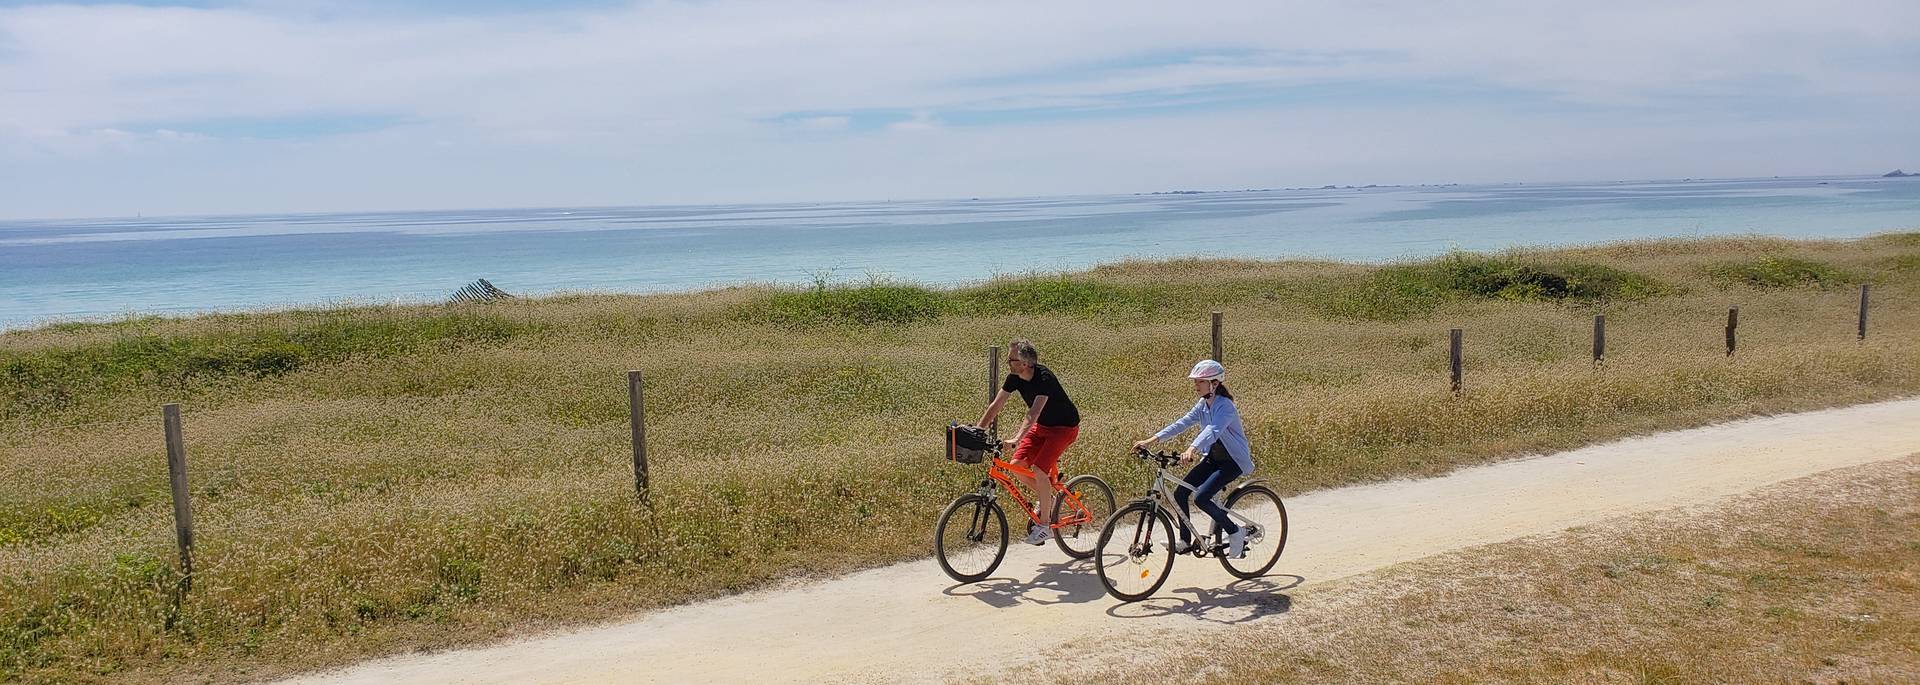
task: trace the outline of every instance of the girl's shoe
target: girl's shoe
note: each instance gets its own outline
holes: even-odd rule
[[[1226,553],[1229,558],[1237,559],[1243,558],[1245,554],[1246,528],[1243,526],[1228,536],[1228,548]]]
[[[1194,550],[1195,546],[1191,540],[1177,541],[1179,542],[1171,541],[1165,543],[1169,551],[1176,555],[1182,555],[1190,553]]]

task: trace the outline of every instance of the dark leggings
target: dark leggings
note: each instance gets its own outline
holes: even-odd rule
[[[1189,495],[1197,495],[1199,507],[1213,519],[1221,530],[1231,534],[1239,530],[1239,526],[1230,519],[1225,508],[1214,501],[1214,497],[1229,483],[1242,475],[1241,470],[1221,443],[1216,443],[1208,453],[1183,479],[1194,486],[1194,490],[1190,491],[1183,487],[1175,487],[1175,501],[1183,512],[1190,514]],[[1182,526],[1181,533],[1183,541],[1191,542],[1191,533]]]

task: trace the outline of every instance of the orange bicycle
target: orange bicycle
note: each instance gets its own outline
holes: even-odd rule
[[[949,426],[949,458],[957,463],[972,464],[987,462],[989,470],[977,489],[954,500],[939,517],[934,536],[935,557],[944,572],[957,581],[965,583],[985,580],[1003,560],[1009,544],[1009,531],[1006,517],[996,498],[1003,487],[1035,526],[1048,526],[1058,547],[1072,558],[1085,559],[1094,555],[1103,526],[1117,506],[1112,489],[1102,479],[1090,474],[1075,476],[1063,484],[1056,473],[1049,479],[1054,493],[1053,521],[1042,521],[1012,476],[1031,476],[1031,469],[1002,459],[1000,442],[991,431],[954,424]],[[974,447],[956,446],[954,435],[972,431]]]

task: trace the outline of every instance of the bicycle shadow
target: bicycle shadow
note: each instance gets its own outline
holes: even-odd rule
[[[1098,600],[1106,594],[1105,589],[1098,577],[1091,559],[1043,563],[1039,565],[1038,572],[1030,581],[1022,582],[1011,578],[997,577],[973,583],[956,584],[943,590],[943,594],[956,597],[971,597],[996,608],[1008,608],[1024,603],[1040,605],[1081,604]]]
[[[1291,597],[1283,592],[1303,584],[1304,576],[1280,574],[1239,581],[1217,588],[1187,587],[1169,591],[1172,595],[1191,594],[1193,598],[1157,596],[1139,602],[1119,604],[1106,610],[1109,616],[1125,619],[1155,618],[1184,615],[1197,620],[1228,625],[1241,624],[1288,612],[1291,608]]]

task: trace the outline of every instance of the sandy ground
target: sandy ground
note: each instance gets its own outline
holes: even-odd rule
[[[385,659],[289,681],[300,683],[493,683],[927,681],[990,677],[998,669],[1039,658],[1063,657],[1090,644],[1151,645],[1151,633],[1163,630],[1217,630],[1251,621],[1282,620],[1290,590],[1452,550],[1580,525],[1632,513],[1707,503],[1777,482],[1848,466],[1899,458],[1920,451],[1920,398],[1821,411],[1759,418],[1602,444],[1573,451],[1467,469],[1439,478],[1377,484],[1311,493],[1286,502],[1293,531],[1284,556],[1268,578],[1237,582],[1214,561],[1181,557],[1155,600],[1125,605],[1106,596],[1089,562],[1072,563],[1056,548],[1015,545],[992,580],[957,586],[929,559],[635,616],[629,622],[551,634],[484,648]]]

